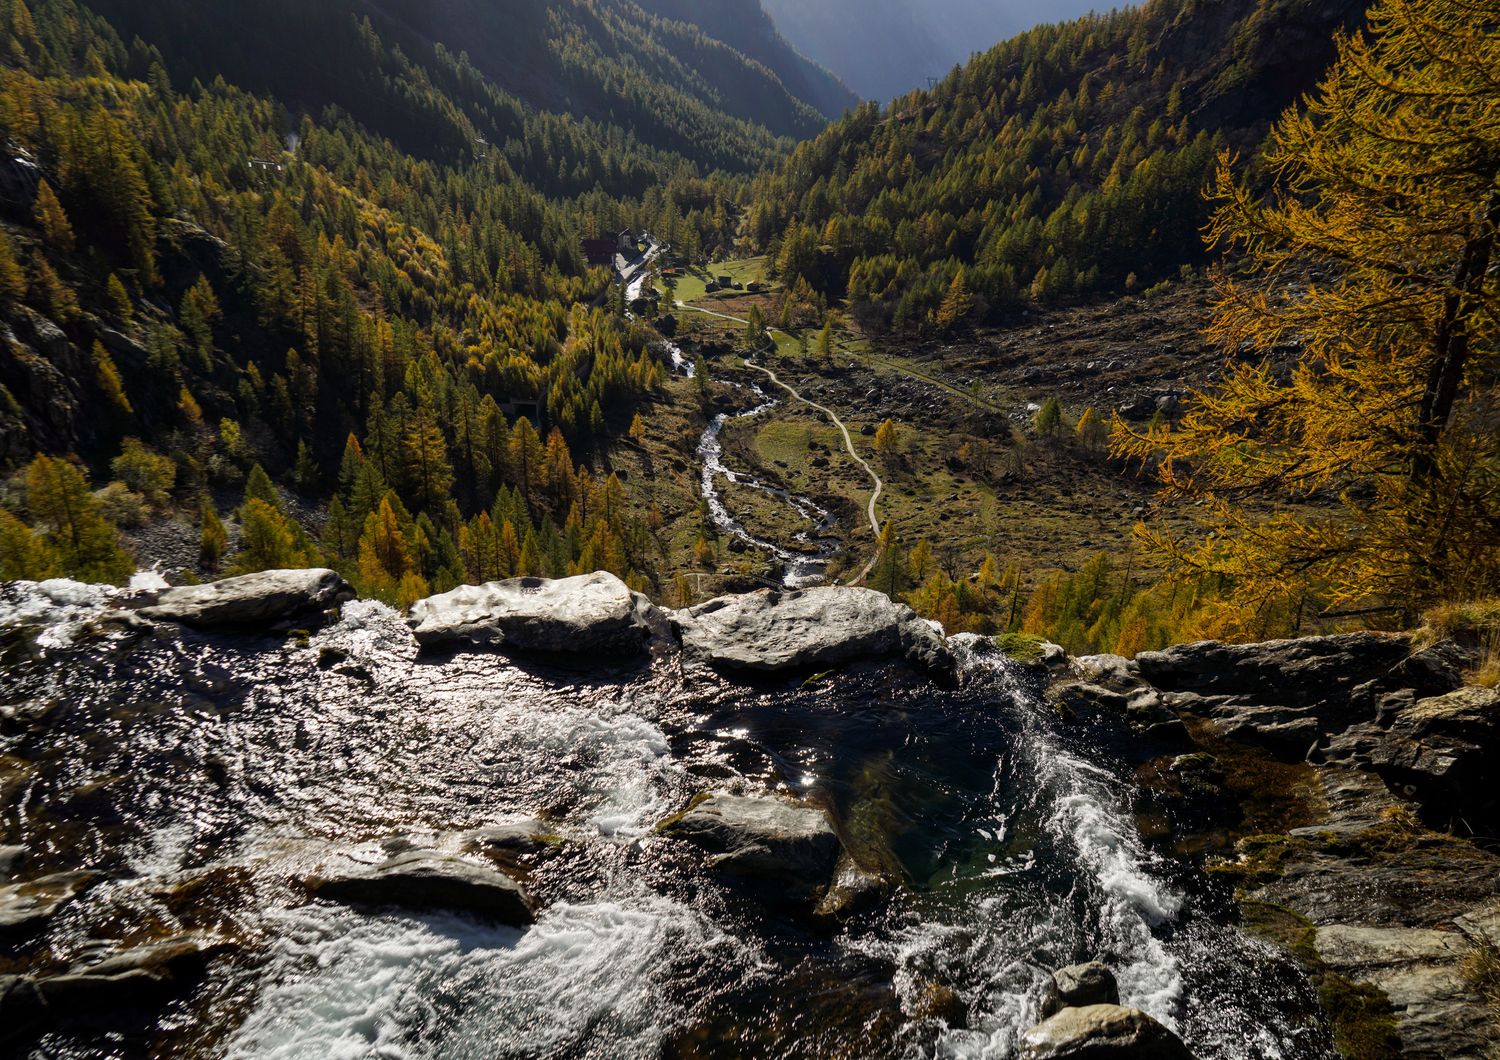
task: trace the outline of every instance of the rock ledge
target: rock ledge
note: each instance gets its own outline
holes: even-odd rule
[[[558,580],[523,578],[462,587],[417,602],[410,610],[410,626],[423,649],[462,647],[497,648],[550,655],[593,656],[621,656],[644,653],[660,612],[642,595],[631,590],[616,576],[602,572]]]
[[[940,633],[909,608],[872,589],[830,586],[797,591],[762,590],[740,596],[726,596],[671,614],[688,655],[724,670],[775,673],[835,666],[867,658],[903,656],[915,666],[936,676],[951,676],[956,664]]]
[[[271,570],[222,580],[202,585],[171,588],[160,592],[154,604],[140,609],[140,614],[147,619],[175,622],[203,629],[235,628],[250,629],[304,617],[317,618],[335,606],[354,598],[355,591],[339,574],[327,569]]]

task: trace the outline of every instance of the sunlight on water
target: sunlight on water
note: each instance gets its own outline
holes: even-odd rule
[[[527,931],[484,928],[453,917],[364,916],[345,910],[314,906],[278,914],[272,923],[278,935],[259,1002],[228,1048],[229,1057],[281,1060],[322,1057],[541,1057],[566,1048],[571,1056],[649,1056],[677,1018],[667,979],[675,967],[730,959],[737,948],[733,941],[691,909],[645,894],[622,894],[612,900],[552,907]]]
[[[49,720],[4,750],[42,765],[52,787],[39,792],[32,826],[50,848],[116,874],[78,903],[98,924],[127,913],[168,924],[182,912],[159,903],[207,873],[228,873],[201,892],[211,921],[230,923],[247,942],[210,1016],[215,1050],[237,1058],[655,1057],[682,1048],[690,1055],[884,1055],[1010,1059],[1017,1055],[1053,969],[1083,960],[1103,959],[1118,975],[1123,1000],[1178,1028],[1202,1060],[1324,1057],[1301,1016],[1306,980],[1263,978],[1278,958],[1200,913],[1135,829],[1129,771],[1046,707],[1026,674],[979,637],[952,638],[963,664],[959,690],[943,691],[910,674],[856,668],[829,682],[742,686],[660,665],[608,678],[514,663],[495,653],[420,658],[403,617],[384,605],[356,601],[305,645],[192,634],[77,638],[114,598],[103,589],[60,582],[4,588],[0,623],[27,629],[40,661],[22,663],[19,696]],[[655,833],[656,824],[707,791],[804,798],[829,809],[850,854],[880,865],[895,885],[887,900],[843,923],[813,925],[747,897],[708,867],[702,851]],[[537,924],[521,932],[459,918],[309,904],[300,882],[334,856],[374,865],[405,841],[476,859],[471,830],[530,820],[545,838],[518,870],[539,900]],[[956,996],[963,1016],[926,1009],[936,989]],[[95,1055],[64,1044],[60,1057]]]

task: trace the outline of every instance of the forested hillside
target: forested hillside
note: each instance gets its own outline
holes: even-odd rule
[[[870,582],[959,628],[1061,630],[1064,558],[1002,568],[989,549],[992,521],[1051,467],[1133,479],[1118,518],[1134,522],[1190,395],[1175,390],[1226,378],[1216,367],[1166,390],[1140,375],[1180,372],[1176,331],[1146,360],[1111,358],[1111,382],[1068,409],[1062,374],[985,350],[986,332],[950,344],[924,340],[1039,307],[1068,313],[1095,294],[1147,292],[1219,252],[1202,241],[1218,203],[1204,194],[1222,163],[1250,196],[1284,178],[1259,152],[1274,120],[1325,71],[1335,29],[1363,19],[1362,0],[1174,0],[1028,32],[887,109],[865,104],[799,147],[788,135],[818,129],[821,119],[748,39],[767,30],[751,9],[732,46],[705,35],[724,11],[611,0],[290,3],[0,0],[0,577],[126,578],[138,559],[196,553],[197,576],[327,563],[371,596],[400,604],[466,581],[609,570],[656,594],[692,600],[690,574],[748,585],[771,568],[717,519],[693,453],[712,421],[751,390],[743,355],[772,359],[808,413],[773,417],[782,434],[728,430],[731,458],[792,479],[845,530],[832,570],[871,550]],[[588,268],[582,242],[629,227],[671,244],[674,254],[642,264],[642,278],[681,302],[664,318],[646,297],[629,314],[610,270]],[[920,559],[928,543],[892,537],[893,523],[929,532],[927,507],[957,504],[961,486],[973,500],[966,554],[990,572],[969,577],[956,547],[937,566]],[[1142,425],[1130,466],[1102,459],[1112,406]],[[1279,596],[1275,619],[1293,627],[1326,586],[1297,583]],[[1363,497],[1357,477],[1305,496],[1315,515]],[[832,461],[869,446],[888,480],[871,484]],[[673,383],[661,335],[674,334],[699,374]],[[792,533],[785,513],[738,494],[765,521],[764,546]],[[1147,643],[1120,609],[1096,646]],[[958,403],[951,430],[927,445],[934,398]],[[837,411],[857,430],[823,452],[821,415]],[[1217,601],[1252,581],[1247,564],[1213,581]],[[1117,598],[1154,608],[1131,567]],[[868,541],[856,540],[873,486],[882,490]],[[974,371],[935,362],[972,346]],[[923,393],[891,408],[891,384]],[[1144,319],[1162,302],[1122,299]],[[1269,348],[1280,357],[1295,345],[1273,330]],[[1208,312],[1173,326],[1195,334]],[[1236,358],[1260,337],[1224,346]]]
[[[579,37],[581,22],[555,32],[561,70],[585,76],[638,108],[610,125],[532,109],[436,44],[422,55],[345,11],[326,25],[318,13],[258,37],[267,6],[185,5],[176,14],[196,25],[235,9],[246,21],[196,37],[174,26],[170,51],[127,35],[75,0],[0,0],[0,139],[8,145],[0,185],[0,452],[13,469],[0,500],[0,569],[5,577],[57,574],[112,580],[130,571],[113,526],[152,525],[167,510],[200,507],[204,568],[217,568],[234,533],[237,569],[329,562],[350,573],[372,595],[403,600],[432,587],[520,571],[613,570],[642,582],[651,568],[645,512],[625,510],[618,485],[580,469],[662,377],[646,332],[614,312],[589,308],[609,277],[584,269],[580,237],[647,225],[691,252],[732,240],[738,187],[709,167],[777,149],[768,130],[700,106],[677,110],[637,73],[640,57],[593,63],[619,39]],[[330,72],[350,76],[335,105],[302,112]],[[567,9],[615,28],[629,19],[583,2]],[[646,148],[623,126],[630,121],[661,136]],[[517,410],[540,410],[547,434]],[[663,70],[677,60],[652,43]]]
[[[1193,0],[1155,0],[1141,8],[1035,29],[993,49],[927,92],[911,93],[884,110],[869,104],[799,149],[757,186],[750,232],[775,254],[784,278],[802,276],[829,295],[847,294],[857,315],[868,325],[941,330],[1033,300],[1142,289],[1206,257],[1201,232],[1209,214],[1202,193],[1222,149],[1254,149],[1278,113],[1313,85],[1331,57],[1333,30],[1359,21],[1365,5],[1359,0],[1230,0],[1210,6]]]
[[[94,9],[109,18],[125,41],[136,35],[160,47],[168,70],[180,86],[221,77],[233,85],[298,106],[336,105],[378,134],[390,136],[406,152],[453,161],[466,156],[476,135],[498,145],[518,140],[539,151],[535,162],[586,190],[596,181],[610,189],[615,175],[569,146],[579,133],[571,128],[528,137],[522,107],[583,123],[590,138],[611,143],[616,151],[676,154],[708,167],[748,173],[785,151],[777,137],[810,137],[825,125],[817,108],[793,96],[772,71],[686,23],[656,20],[627,0],[572,0],[543,4],[528,0],[269,0],[252,4],[223,0],[161,0],[146,5],[130,0],[99,0]]]
[[[859,103],[859,97],[828,70],[798,53],[780,32],[758,0],[748,3],[731,0],[637,0],[643,9],[664,18],[692,23],[709,36],[725,43],[772,70],[793,95],[811,104],[829,119],[835,119]]]

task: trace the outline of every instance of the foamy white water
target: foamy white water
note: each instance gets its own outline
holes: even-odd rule
[[[277,936],[255,1008],[229,1044],[226,1055],[244,1060],[304,1060],[365,1057],[416,1058],[545,1057],[566,1049],[569,1055],[605,1058],[651,1056],[682,1014],[673,1000],[669,975],[676,966],[734,960],[738,945],[694,910],[647,894],[625,894],[590,904],[552,906],[526,931],[484,927],[450,916],[369,915],[318,905],[275,913],[270,925]]]

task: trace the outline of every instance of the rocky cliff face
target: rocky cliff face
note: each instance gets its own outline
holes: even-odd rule
[[[1142,827],[1170,852],[1199,862],[1231,889],[1241,922],[1297,954],[1335,1023],[1338,1048],[1347,1057],[1490,1057],[1497,1044],[1497,1014],[1484,1003],[1485,969],[1500,941],[1500,861],[1493,838],[1500,834],[1500,691],[1464,685],[1465,650],[1450,641],[1424,647],[1403,636],[1356,633],[1242,646],[1203,642],[1143,654],[1133,661],[1107,656],[1073,660],[1053,674],[1049,697],[1081,723],[1125,730],[1140,767]]]

